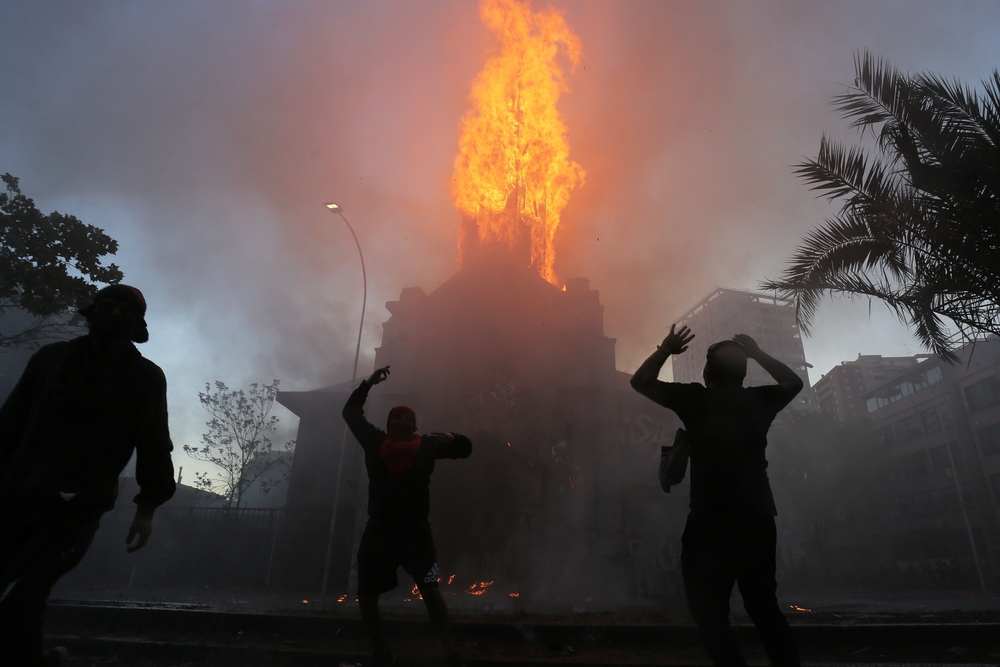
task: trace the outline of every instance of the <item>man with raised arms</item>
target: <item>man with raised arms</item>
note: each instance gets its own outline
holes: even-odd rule
[[[766,435],[775,416],[803,389],[803,382],[791,368],[763,352],[750,336],[742,334],[709,346],[703,374],[705,385],[659,382],[658,375],[668,356],[683,353],[694,336],[686,326],[677,331],[673,325],[668,335],[631,378],[631,387],[651,400],[675,412],[683,422],[690,440],[691,486],[690,512],[682,539],[682,574],[689,608],[701,632],[714,666],[746,666],[729,621],[729,600],[734,583],[738,583],[746,611],[753,620],[773,666],[796,666],[801,663],[788,624],[776,600],[776,511],[766,471]],[[758,387],[743,387],[748,358],[756,361],[778,384]]]
[[[405,406],[394,407],[389,411],[386,431],[377,428],[364,417],[364,404],[371,388],[387,379],[390,370],[387,366],[377,370],[352,393],[343,410],[343,416],[354,436],[363,448],[369,481],[368,520],[358,552],[358,598],[363,621],[374,645],[373,664],[380,667],[393,661],[384,640],[379,604],[380,595],[398,586],[397,568],[401,567],[412,577],[425,603],[431,622],[437,627],[449,667],[459,667],[462,662],[453,647],[447,608],[439,589],[436,557],[429,519],[429,484],[437,459],[469,458],[473,446],[466,436],[456,433],[416,434],[416,418],[413,410]]]

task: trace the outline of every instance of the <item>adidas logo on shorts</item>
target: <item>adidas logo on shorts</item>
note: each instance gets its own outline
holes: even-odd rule
[[[423,579],[424,583],[432,583],[438,581],[438,566],[435,562],[431,569],[425,576]]]

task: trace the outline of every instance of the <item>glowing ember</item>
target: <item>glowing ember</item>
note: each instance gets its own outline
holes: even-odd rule
[[[575,482],[572,476],[569,476],[569,481],[571,485],[571,488],[575,488]]]
[[[456,575],[454,574],[452,574],[448,579],[447,583],[448,585],[452,584],[453,580],[454,580]]]
[[[308,604],[308,600],[307,599],[303,599],[305,600],[302,600],[302,604]]]
[[[810,609],[794,605],[789,605],[791,609],[801,612],[811,612],[812,610]]]
[[[509,593],[509,597],[514,598],[519,598],[519,593],[517,592],[512,592],[514,593]]]
[[[346,593],[345,595],[341,595],[341,596],[337,598],[337,602],[340,603],[341,603],[345,602],[347,598]]]
[[[475,221],[479,243],[499,242],[511,249],[528,240],[531,266],[545,279],[556,284],[553,241],[572,189],[583,183],[585,171],[570,158],[565,126],[555,106],[566,86],[562,68],[555,60],[561,49],[575,68],[582,52],[579,38],[569,28],[562,15],[552,8],[536,13],[520,0],[481,0],[480,11],[484,23],[501,41],[500,52],[490,58],[476,79],[469,97],[474,106],[462,120],[452,190],[455,205],[467,218]],[[470,240],[464,224],[459,239],[460,264]]]
[[[464,593],[471,595],[480,596],[484,594],[489,587],[493,585],[494,581],[487,582],[483,582],[473,583]]]
[[[416,584],[414,584],[410,592],[411,595],[415,595],[419,600],[423,600],[422,596]]]

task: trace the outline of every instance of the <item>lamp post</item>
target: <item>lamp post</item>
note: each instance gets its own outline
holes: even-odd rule
[[[344,455],[346,447],[347,426],[345,422],[343,431],[334,493],[330,526],[325,557],[320,599],[320,608],[325,608],[326,595],[328,586],[329,570],[332,558],[335,527],[336,529],[339,496],[343,471]],[[342,207],[335,203],[328,203],[324,205],[332,212],[338,214],[348,228],[353,238],[359,253],[363,277],[363,300],[351,385],[352,389],[357,378],[357,372],[367,297],[367,278],[363,255],[359,241],[352,227],[343,212]]]

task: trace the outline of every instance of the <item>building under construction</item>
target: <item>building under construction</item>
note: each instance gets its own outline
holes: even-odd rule
[[[671,358],[674,381],[680,382],[701,382],[706,350],[712,343],[728,339],[741,332],[752,336],[764,350],[793,369],[804,382],[805,389],[791,404],[792,409],[815,410],[809,389],[810,385],[801,336],[796,320],[794,304],[789,301],[754,292],[721,287],[717,287],[677,319],[677,326],[687,325],[696,335],[686,354]],[[758,364],[749,364],[745,384],[750,387],[774,382]]]

